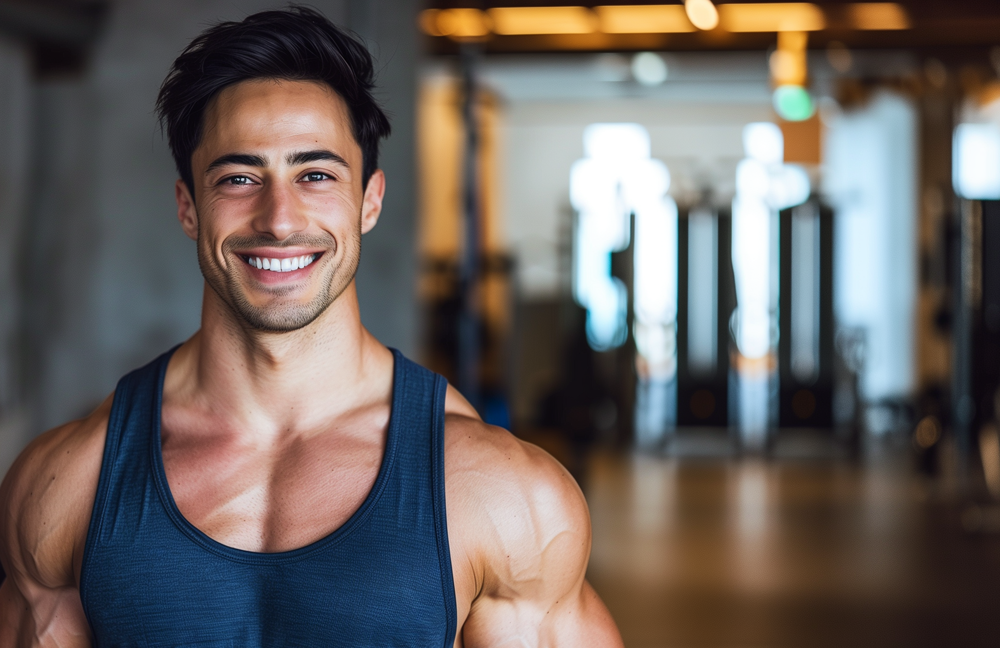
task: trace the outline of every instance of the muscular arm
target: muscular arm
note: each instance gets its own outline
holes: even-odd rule
[[[475,574],[475,591],[461,635],[464,648],[621,648],[622,640],[607,609],[584,578],[591,546],[590,520],[584,497],[570,475],[544,451],[519,441],[507,433],[474,421],[457,421],[452,417],[446,461],[452,466],[447,470],[449,521],[459,515],[459,559],[468,569],[460,565],[455,574]]]
[[[81,604],[78,588],[79,567],[100,466],[109,402],[90,417],[53,430],[36,439],[14,463],[0,487],[0,559],[6,578],[0,588],[0,648],[55,647],[77,648],[90,646],[89,629]]]

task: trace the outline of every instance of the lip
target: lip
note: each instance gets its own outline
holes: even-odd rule
[[[259,247],[255,248],[233,250],[233,253],[245,257],[277,258],[281,259],[313,254],[318,255],[322,255],[326,250],[318,248],[290,247]]]

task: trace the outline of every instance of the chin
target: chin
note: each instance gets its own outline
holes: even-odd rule
[[[235,311],[239,319],[251,329],[267,332],[291,332],[305,328],[319,317],[329,305],[320,305],[313,303],[306,305],[289,305],[258,307],[241,300],[236,300]]]
[[[242,278],[237,276],[229,276],[224,284],[215,290],[235,318],[249,329],[267,332],[292,332],[308,326],[327,310],[334,300],[330,290],[320,290],[318,294],[312,290],[305,290],[306,286],[300,286],[296,289],[289,286],[278,289],[262,289],[258,286],[246,286]],[[308,293],[300,298],[289,293]]]

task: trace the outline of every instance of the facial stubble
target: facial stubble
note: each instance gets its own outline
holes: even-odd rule
[[[331,236],[322,236],[293,234],[283,241],[264,236],[234,236],[224,240],[222,252],[228,267],[222,268],[213,262],[213,251],[203,244],[205,238],[199,232],[198,251],[199,266],[209,286],[229,308],[235,318],[250,329],[267,332],[291,332],[308,326],[327,310],[345,290],[355,276],[360,259],[361,229],[359,217],[357,227],[345,241],[344,252],[337,260],[338,241]],[[317,295],[304,304],[282,302],[281,298],[294,290],[292,286],[269,287],[254,281],[241,265],[250,266],[234,250],[264,247],[291,247],[296,246],[326,250],[314,263],[321,275],[318,279],[321,287]],[[253,288],[270,296],[270,304],[255,305],[249,297],[247,283],[257,283]]]

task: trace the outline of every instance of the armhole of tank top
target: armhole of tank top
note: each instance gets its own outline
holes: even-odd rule
[[[453,648],[457,633],[457,607],[448,533],[446,504],[444,451],[445,445],[445,405],[447,390],[447,381],[441,376],[434,373],[434,382],[432,416],[433,506],[438,549],[444,599],[447,617],[445,640],[445,648]]]
[[[87,598],[86,577],[92,552],[101,534],[109,491],[111,487],[111,479],[117,459],[120,444],[124,414],[127,401],[131,394],[134,380],[133,375],[129,374],[121,379],[116,387],[108,420],[103,454],[98,483],[83,552],[78,589],[85,615],[92,628]]]

